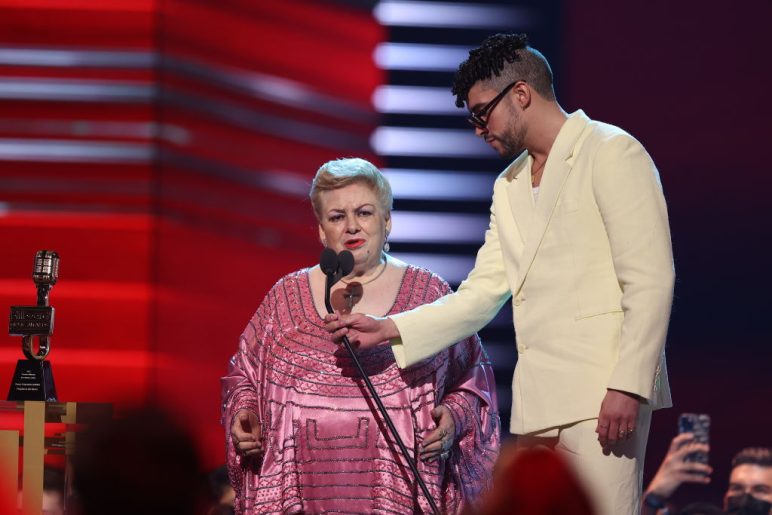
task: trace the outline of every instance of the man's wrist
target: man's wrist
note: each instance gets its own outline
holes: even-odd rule
[[[628,398],[636,401],[640,404],[647,404],[648,401],[643,397],[641,395],[631,392],[614,388],[607,387],[607,393],[613,392],[621,394]]]
[[[668,498],[665,496],[650,490],[644,493],[643,504],[655,510],[659,510],[667,508],[667,504]]]
[[[383,334],[383,340],[391,340],[400,337],[400,332],[393,320],[389,317],[385,317],[382,321],[382,327],[381,327]]]

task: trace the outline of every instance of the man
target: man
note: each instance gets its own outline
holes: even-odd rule
[[[772,449],[758,447],[742,449],[733,459],[728,488],[724,498],[724,508],[727,513],[767,514],[772,515]]]
[[[560,451],[576,466],[600,513],[618,515],[639,511],[641,478],[651,410],[671,405],[663,351],[671,307],[674,276],[667,214],[657,170],[640,143],[619,128],[590,120],[581,110],[568,115],[555,100],[550,67],[543,55],[528,45],[525,35],[496,35],[489,38],[460,65],[452,87],[459,107],[466,103],[475,132],[506,160],[513,160],[495,182],[489,227],[472,271],[457,292],[416,310],[386,318],[330,315],[326,325],[337,339],[345,334],[363,349],[389,340],[400,367],[409,366],[485,326],[512,295],[518,359],[513,381],[513,402],[510,430],[524,447],[546,443]]]
[[[716,512],[743,515],[772,515],[772,448],[750,447],[742,450],[732,459],[728,488],[724,496],[724,511],[714,508]],[[695,442],[693,433],[683,433],[673,439],[669,449],[658,470],[645,492],[642,513],[646,515],[664,515],[675,512],[670,511],[669,500],[678,488],[685,483],[709,484],[712,469],[709,465],[688,459],[691,454],[699,452],[709,453],[709,445]],[[709,505],[702,503],[693,503],[683,509],[678,513],[697,513],[696,506],[703,507],[699,513],[708,512]]]

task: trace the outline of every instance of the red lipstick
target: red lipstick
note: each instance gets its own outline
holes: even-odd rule
[[[353,239],[345,242],[344,245],[347,249],[356,249],[364,245],[365,241],[364,239]]]

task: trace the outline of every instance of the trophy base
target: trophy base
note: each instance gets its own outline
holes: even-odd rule
[[[42,360],[26,360],[18,360],[17,364],[8,395],[8,400],[13,401],[41,401],[58,402],[51,365],[48,361]]]

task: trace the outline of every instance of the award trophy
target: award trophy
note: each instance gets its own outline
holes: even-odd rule
[[[9,335],[22,336],[22,350],[26,358],[18,361],[8,395],[8,400],[21,401],[27,400],[56,402],[57,398],[51,366],[45,359],[50,350],[50,339],[54,326],[54,308],[49,305],[49,291],[57,281],[59,268],[59,256],[55,251],[41,250],[36,253],[33,272],[33,280],[37,288],[37,306],[11,306],[9,330]],[[33,339],[38,336],[38,344],[37,353],[33,349]]]

